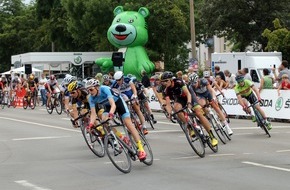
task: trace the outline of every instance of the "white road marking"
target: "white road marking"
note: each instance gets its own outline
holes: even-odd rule
[[[33,140],[39,140],[52,139],[63,138],[67,138],[71,136],[52,136],[50,137],[37,137],[23,138],[19,138],[13,139],[11,140],[18,141]]]
[[[235,156],[235,154],[213,154],[208,156],[214,157],[218,157],[229,156]]]
[[[41,187],[31,183],[25,180],[17,180],[19,181],[14,181],[17,183],[25,187],[28,187],[29,189],[36,190],[52,190],[50,189]]]
[[[259,164],[261,163],[257,163],[245,161],[241,163],[252,165],[259,167],[261,167],[273,169],[283,171],[290,172],[290,169],[278,167],[269,165]]]
[[[65,128],[56,126],[43,124],[34,122],[27,121],[16,119],[5,117],[0,117],[1,119],[5,119],[7,120],[19,122],[29,124],[41,126],[49,128],[59,129],[67,131],[76,132],[81,133],[81,131],[79,130]]]
[[[277,150],[276,152],[280,153],[281,152],[290,152],[290,150]]]
[[[187,156],[189,157],[184,157],[170,158],[173,160],[188,159],[197,158],[201,158],[198,156]]]

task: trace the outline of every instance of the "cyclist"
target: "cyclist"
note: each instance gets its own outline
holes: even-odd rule
[[[74,128],[78,128],[80,126],[73,120],[76,119],[78,116],[78,112],[77,107],[79,107],[83,106],[81,115],[82,114],[86,113],[89,108],[88,97],[88,92],[80,82],[73,80],[75,81],[70,82],[67,87],[67,91],[68,91],[71,97],[72,111],[70,111],[70,114],[73,119],[71,121],[73,125]]]
[[[60,91],[60,88],[56,79],[55,75],[51,75],[49,78],[49,79],[45,85],[46,91],[47,91],[47,95],[48,99],[47,100],[47,105],[50,105],[51,98],[51,94],[54,93],[56,93],[56,89],[57,87]]]
[[[33,97],[33,96],[37,95],[38,90],[37,85],[35,81],[35,78],[33,74],[30,74],[28,78],[29,79],[25,81],[24,80],[23,85],[26,89],[26,93],[25,98],[29,98],[28,99]]]
[[[137,81],[136,80],[135,85],[137,92],[138,99],[141,101],[144,101],[145,108],[145,110],[146,108],[149,113],[154,124],[158,122],[154,119],[154,117],[148,101],[144,91],[145,89],[144,85],[141,82]]]
[[[109,75],[105,74],[104,76],[103,74],[103,85],[107,86],[111,86],[112,84],[112,80],[111,80]]]
[[[256,117],[255,116],[251,114],[251,108],[250,110],[247,106],[249,101],[252,105],[253,104],[256,103],[257,104],[254,105],[259,112],[260,112],[262,116],[265,120],[266,125],[269,131],[272,127],[271,123],[267,121],[267,118],[264,111],[261,108],[259,104],[255,102],[262,100],[261,99],[260,96],[259,91],[254,85],[252,81],[245,79],[244,76],[240,75],[239,74],[236,78],[237,83],[234,89],[239,103],[242,106],[244,111],[252,115],[252,121],[254,122],[256,121]]]
[[[71,82],[76,81],[76,77],[75,77],[71,75],[67,74],[63,80],[60,86],[60,90],[62,94],[64,97],[64,106],[66,111],[70,110],[69,109],[69,102],[70,94],[68,90],[68,86]]]
[[[210,105],[212,106],[217,113],[219,117],[223,123],[229,135],[232,135],[233,133],[233,132],[229,126],[224,115],[220,109],[219,108],[217,103],[213,98],[214,94],[214,91],[212,87],[209,83],[207,79],[203,78],[200,79],[196,73],[192,73],[191,75],[190,73],[191,87],[192,89],[195,93],[197,96],[198,102],[203,108],[206,104],[206,100],[208,100]]]
[[[129,111],[126,104],[123,99],[119,94],[115,92],[109,87],[102,85],[101,86],[99,81],[95,79],[91,79],[86,82],[85,86],[87,90],[88,90],[90,94],[89,100],[90,110],[91,108],[90,122],[87,128],[89,130],[94,127],[95,120],[97,119],[96,106],[96,104],[100,104],[104,106],[105,112],[102,116],[103,121],[104,120],[108,117],[112,119],[114,117],[114,113],[117,111],[119,115],[122,119],[126,127],[128,128],[132,135],[137,145],[138,149],[138,156],[139,160],[145,160],[146,158],[146,153],[141,142],[139,134],[132,122],[131,120]],[[121,138],[122,138],[122,134],[121,133],[117,131],[116,134],[117,135]]]
[[[112,89],[116,89],[121,93],[124,100],[130,99],[134,100],[132,105],[140,120],[142,127],[144,135],[148,134],[148,132],[147,128],[145,124],[145,119],[143,115],[137,102],[137,97],[138,99],[136,87],[133,82],[129,77],[125,77],[122,71],[117,71],[114,75],[115,82],[114,80],[111,86]]]
[[[166,109],[169,114],[169,118],[171,118],[172,109],[170,100],[174,100],[174,102],[173,107],[175,111],[177,111],[181,109],[187,105],[190,110],[192,107],[192,103],[191,105],[192,98],[190,93],[187,87],[182,80],[182,79],[177,78],[173,78],[173,73],[169,71],[165,71],[161,76],[161,81],[166,88],[165,87],[164,93],[166,105],[165,104]],[[181,112],[177,114],[178,118],[180,119],[182,123],[182,127],[185,128],[187,127],[187,122],[183,113],[181,113]],[[194,135],[194,131],[193,130],[189,132],[192,136]]]

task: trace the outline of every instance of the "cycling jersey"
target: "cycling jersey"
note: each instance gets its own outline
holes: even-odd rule
[[[212,101],[213,99],[211,92],[208,89],[208,85],[210,85],[207,79],[203,78],[198,81],[198,85],[197,87],[193,85],[191,85],[190,90],[194,91],[197,97],[207,99],[208,101]]]
[[[241,87],[239,83],[237,83],[234,89],[236,94],[239,95],[243,96],[241,97],[246,97],[250,95],[252,93],[252,89],[253,85],[254,85],[252,81],[245,79],[244,81],[244,85],[242,86]]]
[[[111,88],[116,89],[120,91],[120,93],[124,94],[129,98],[131,98],[133,94],[133,93],[132,89],[130,85],[134,83],[133,82],[129,77],[125,77],[123,78],[123,82],[120,86],[115,79],[115,82],[114,80],[111,86]]]
[[[109,88],[111,87],[101,85],[99,88],[99,92],[96,96],[92,96],[92,94],[89,98],[89,102],[90,108],[92,108],[96,107],[97,104],[100,104],[104,106],[105,108],[105,112],[109,112],[110,108],[111,107],[108,99],[112,97],[115,102],[116,106],[116,110],[122,118],[130,117],[130,113],[126,104],[120,95]]]
[[[179,79],[174,79],[173,78],[172,83],[174,83],[172,87],[172,85],[166,88],[164,91],[165,96],[167,96],[171,99],[175,99],[180,97],[185,98],[186,98],[185,92],[184,94],[182,87],[186,87],[183,81]]]
[[[56,87],[57,83],[58,83],[56,79],[54,80],[49,79],[45,85],[45,88],[48,89],[48,85],[50,85],[51,90],[54,90]]]
[[[34,80],[28,80],[27,82],[29,90],[31,88],[35,88],[36,86],[36,84]]]
[[[83,104],[85,109],[88,108],[89,108],[88,97],[88,93],[86,89],[85,88],[81,88],[79,89],[81,93],[78,97],[74,98],[72,97],[71,103],[73,104],[71,105],[76,105],[81,106]]]

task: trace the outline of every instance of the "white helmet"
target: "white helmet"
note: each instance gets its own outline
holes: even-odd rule
[[[123,76],[124,75],[122,71],[117,71],[114,75],[114,79],[116,80],[120,80]]]
[[[203,77],[210,77],[210,71],[204,71],[203,73]]]
[[[196,83],[197,82],[199,77],[198,76],[196,73],[191,73],[188,78],[190,79],[188,80],[192,83]]]
[[[95,79],[91,79],[87,81],[85,85],[85,88],[95,87],[96,86],[100,86],[100,84],[99,80]]]
[[[67,85],[73,81],[77,80],[76,79],[76,77],[69,75],[63,79],[63,83],[66,85]]]

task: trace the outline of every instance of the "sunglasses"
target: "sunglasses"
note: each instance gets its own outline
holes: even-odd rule
[[[119,79],[115,81],[121,81],[123,78]]]
[[[76,92],[77,91],[74,91],[70,92],[70,94],[75,94]]]
[[[170,80],[163,80],[160,82],[168,82]]]
[[[87,90],[91,92],[94,91],[95,88],[91,88]]]

